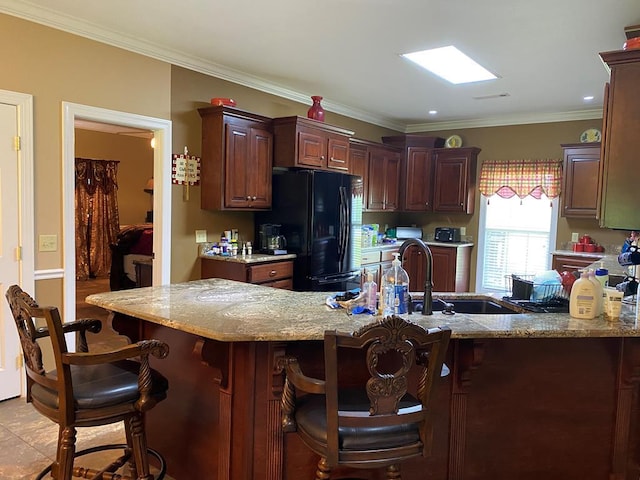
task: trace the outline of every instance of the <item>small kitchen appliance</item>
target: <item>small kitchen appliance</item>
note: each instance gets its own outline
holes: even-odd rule
[[[456,227],[436,227],[434,236],[434,240],[440,242],[461,242],[461,235],[460,228]]]
[[[286,240],[284,236],[280,234],[281,225],[277,224],[261,224],[259,227],[259,243],[261,252],[273,255],[287,254],[286,245]]]

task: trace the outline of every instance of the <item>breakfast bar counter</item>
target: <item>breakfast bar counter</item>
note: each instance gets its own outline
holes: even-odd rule
[[[449,324],[453,333],[447,361],[451,374],[441,379],[434,406],[434,446],[431,458],[412,460],[403,465],[403,479],[422,479],[427,469],[431,479],[618,479],[637,478],[640,471],[640,431],[638,423],[638,383],[640,379],[640,332],[631,307],[625,305],[619,321],[574,319],[565,314],[524,313],[501,315],[458,314],[410,315],[409,319],[425,327]],[[330,309],[325,303],[327,292],[294,292],[220,279],[206,280],[89,295],[86,302],[112,311],[111,327],[132,340],[154,337],[170,344],[169,358],[154,365],[171,381],[168,398],[148,414],[149,443],[167,457],[168,473],[175,478],[264,479],[272,480],[313,478],[317,460],[295,435],[283,433],[280,424],[280,401],[283,379],[278,360],[287,352],[304,355],[308,368],[322,375],[322,339],[325,330],[353,331],[377,318],[369,315],[348,315],[344,309]],[[336,470],[343,476],[371,479],[381,478],[376,472]],[[454,294],[458,298],[476,294]],[[436,293],[433,297],[450,298]]]

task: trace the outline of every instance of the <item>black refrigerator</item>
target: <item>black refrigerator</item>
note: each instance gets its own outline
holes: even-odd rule
[[[294,265],[294,289],[298,291],[327,291],[338,292],[360,287],[361,235],[363,191],[361,178],[353,175],[315,170],[274,170],[273,180],[272,211],[255,213],[256,233],[262,224],[281,224],[280,233],[286,238],[286,250],[297,255]]]

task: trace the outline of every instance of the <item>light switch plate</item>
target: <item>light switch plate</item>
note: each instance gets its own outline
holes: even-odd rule
[[[195,233],[196,243],[203,243],[207,242],[207,231],[205,230],[196,230]]]
[[[571,237],[571,241],[574,242],[578,242],[579,240],[579,233],[575,232],[572,232]]]
[[[461,236],[465,236],[466,234],[466,227],[460,227],[460,234]]]
[[[57,235],[39,235],[39,251],[44,252],[52,252],[57,251],[58,247],[57,240]]]

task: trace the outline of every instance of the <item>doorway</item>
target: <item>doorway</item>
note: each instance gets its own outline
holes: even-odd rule
[[[64,241],[63,245],[64,259],[64,310],[65,322],[75,318],[76,304],[75,233],[75,204],[74,200],[75,182],[75,126],[78,121],[114,125],[152,132],[155,140],[153,171],[154,183],[153,210],[155,214],[153,220],[153,250],[154,254],[153,267],[153,285],[169,284],[170,279],[171,201],[170,195],[171,179],[171,121],[99,108],[63,102],[63,221]]]

